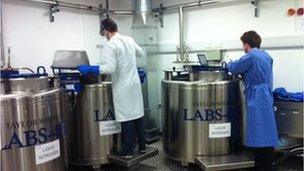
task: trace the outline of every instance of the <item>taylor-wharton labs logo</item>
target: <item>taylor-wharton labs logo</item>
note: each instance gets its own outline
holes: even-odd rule
[[[6,140],[8,141],[3,145],[2,146],[2,150],[18,149],[19,148],[30,147],[34,146],[38,144],[41,144],[52,141],[56,139],[62,138],[65,133],[66,127],[65,129],[65,125],[63,121],[58,121],[57,116],[52,116],[54,117],[48,117],[39,119],[23,121],[15,122],[7,122],[5,126],[6,129],[2,133],[7,135],[8,133],[10,138]],[[50,125],[54,125],[55,126],[50,126]]]

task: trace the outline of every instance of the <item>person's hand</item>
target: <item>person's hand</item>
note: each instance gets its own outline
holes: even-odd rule
[[[225,56],[221,62],[221,63],[225,62],[227,64],[233,61],[228,55],[226,56]]]
[[[83,65],[79,65],[77,68],[82,75],[87,76],[90,74],[97,75],[101,74],[100,73],[100,71],[99,66]]]
[[[146,74],[143,68],[138,68],[138,72],[141,83],[142,85],[144,83],[146,76]]]
[[[90,72],[90,65],[79,65],[77,68],[80,73],[85,76],[87,76]]]
[[[101,70],[100,71],[100,66],[94,65],[89,67],[92,67],[90,69],[90,73],[92,73],[94,75],[99,75]]]

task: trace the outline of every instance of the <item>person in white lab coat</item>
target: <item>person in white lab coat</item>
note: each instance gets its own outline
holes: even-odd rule
[[[84,75],[93,74],[111,74],[112,82],[112,89],[115,117],[118,122],[121,122],[122,130],[122,150],[116,154],[126,158],[133,157],[133,149],[135,145],[136,134],[140,152],[144,153],[146,150],[146,146],[144,138],[144,134],[143,119],[144,113],[143,98],[141,84],[136,65],[136,56],[143,56],[143,51],[131,37],[124,36],[119,34],[117,24],[111,19],[107,18],[101,22],[101,28],[100,33],[106,37],[108,41],[104,46],[102,56],[103,60],[100,66],[82,65],[78,67],[79,71]]]

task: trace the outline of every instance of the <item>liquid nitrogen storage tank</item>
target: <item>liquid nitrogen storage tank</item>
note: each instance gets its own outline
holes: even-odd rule
[[[242,143],[241,138],[242,109],[240,92],[240,79],[229,76],[226,68],[218,66],[186,66],[181,70],[169,70],[165,71],[165,77],[162,81],[162,101],[164,121],[164,139],[165,151],[168,156],[173,159],[185,163],[194,163],[194,157],[199,156],[226,155],[238,149]]]
[[[1,137],[0,136],[1,144],[1,170],[6,171],[52,171],[56,170],[61,171],[65,171],[65,147],[63,139],[64,133],[64,124],[62,118],[63,118],[60,106],[61,102],[60,96],[61,92],[59,88],[51,89],[49,86],[48,77],[44,69],[44,73],[30,74],[11,74],[4,78],[6,91],[0,95],[0,105],[1,111],[0,115]]]

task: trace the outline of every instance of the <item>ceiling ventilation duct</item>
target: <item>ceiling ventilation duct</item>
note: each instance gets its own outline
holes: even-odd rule
[[[156,45],[157,43],[157,28],[156,23],[154,18],[154,14],[152,11],[152,0],[132,0],[134,11],[133,21],[132,26],[132,36],[140,46],[147,46]]]
[[[133,20],[132,29],[140,28],[145,27],[156,27],[152,10],[152,0],[132,0],[133,5],[134,9],[134,16]]]

